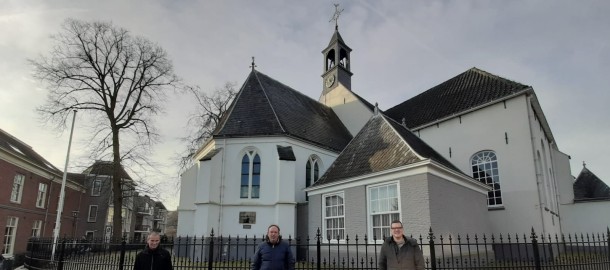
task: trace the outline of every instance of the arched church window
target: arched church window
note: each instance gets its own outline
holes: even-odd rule
[[[488,206],[502,206],[503,204],[499,175],[497,157],[494,151],[485,150],[474,154],[471,159],[473,178],[491,187],[493,189],[488,192]]]
[[[245,153],[242,158],[241,167],[241,179],[240,194],[240,198],[259,198],[260,194],[260,181],[261,163],[260,156],[254,151],[250,150]]]
[[[318,158],[314,156],[311,156],[308,160],[306,166],[306,187],[308,187],[312,184],[319,179],[320,163]]]

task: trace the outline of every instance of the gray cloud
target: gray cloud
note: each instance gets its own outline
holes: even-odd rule
[[[363,97],[385,109],[394,105],[475,66],[500,76],[533,86],[535,90],[561,150],[572,156],[572,172],[576,176],[582,167],[583,159],[597,176],[610,183],[610,144],[606,143],[610,133],[610,109],[606,104],[610,99],[610,84],[606,78],[610,72],[610,16],[610,3],[602,1],[420,1],[346,1],[339,25],[342,36],[352,49],[353,89]],[[30,69],[25,60],[47,52],[50,48],[49,35],[57,32],[62,21],[69,17],[90,20],[110,21],[157,42],[165,48],[173,59],[176,71],[186,82],[212,90],[228,81],[243,82],[249,71],[250,57],[254,55],[259,70],[316,99],[321,91],[322,56],[320,52],[328,44],[334,27],[329,21],[334,10],[330,1],[289,2],[285,1],[77,1],[15,1],[0,4],[0,100],[0,127],[26,142],[57,166],[63,168],[67,146],[67,132],[59,135],[41,128],[33,111],[44,99],[44,88],[30,78]],[[167,112],[158,122],[165,141],[157,147],[155,157],[159,163],[167,164],[166,175],[153,181],[163,182],[176,177],[170,160],[181,146],[177,139],[184,131],[185,119],[195,106],[188,98],[178,96],[168,100]],[[75,157],[82,156],[77,143],[73,148]],[[173,201],[167,204],[173,209],[177,202]],[[85,135],[76,133],[76,141]],[[176,194],[166,194],[167,200]]]

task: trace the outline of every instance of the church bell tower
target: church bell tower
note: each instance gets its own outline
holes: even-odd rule
[[[326,94],[333,89],[338,86],[339,83],[349,90],[351,89],[351,76],[353,75],[350,69],[350,58],[351,48],[348,47],[343,40],[338,30],[338,18],[342,10],[338,10],[338,5],[335,5],[336,10],[331,21],[335,20],[335,31],[327,47],[322,52],[324,60],[324,73],[322,74],[323,82],[323,95]]]

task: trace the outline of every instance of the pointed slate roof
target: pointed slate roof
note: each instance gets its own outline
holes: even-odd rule
[[[333,43],[337,42],[342,45],[350,51],[351,51],[351,48],[348,46],[346,44],[342,38],[337,28],[336,28],[334,33],[330,40],[328,45],[327,48],[331,46]]]
[[[407,127],[412,129],[450,116],[455,115],[514,94],[531,90],[530,86],[524,85],[492,74],[474,67],[420,94],[385,111],[388,116],[399,122],[405,117]]]
[[[1,148],[15,155],[23,158],[30,162],[50,171],[61,174],[61,171],[45,159],[35,151],[34,152],[33,148],[0,128],[0,148]]]
[[[584,166],[573,185],[574,195],[574,201],[581,200],[604,199],[610,199],[610,187],[607,185],[593,173]]]
[[[225,137],[245,137],[279,135],[283,135],[297,138],[337,152],[342,150],[352,138],[349,132],[331,108],[326,106],[283,84],[260,72],[253,70],[249,75],[226,114],[213,134],[214,138]]]
[[[418,137],[412,133],[407,129],[381,113],[378,113],[372,117],[338,157],[331,166],[319,180],[315,182],[313,186],[318,186],[350,178],[383,171],[419,162],[423,160],[429,159],[433,160],[454,171],[461,173],[461,171],[435,151]]]

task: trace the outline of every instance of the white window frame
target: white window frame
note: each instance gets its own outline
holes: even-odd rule
[[[91,192],[91,196],[100,196],[101,194],[102,184],[102,180],[100,179],[93,179],[91,187],[92,187]],[[97,187],[96,184],[96,183],[98,183]]]
[[[495,151],[491,150],[484,150],[477,152],[471,156],[470,161],[471,174],[474,179],[492,188],[492,190],[488,192],[487,197],[487,202],[488,208],[500,208],[500,209],[504,207],[504,199],[502,195],[502,187],[501,180],[499,176],[499,164],[498,157]],[[485,177],[480,177],[480,172],[486,172],[490,175]],[[477,175],[475,175],[474,166],[478,166]],[[491,178],[492,183],[487,183],[486,178]],[[491,198],[495,203],[491,204],[490,203],[490,195],[494,195]],[[476,164],[472,164],[476,159],[480,160]],[[493,154],[493,160],[489,154],[489,153]],[[479,166],[484,166],[482,171]],[[497,204],[498,199],[502,202]],[[485,162],[480,162],[482,160]],[[493,166],[495,162],[495,167]]]
[[[390,215],[389,220],[386,220],[388,224],[377,226],[383,234],[383,230],[387,228],[388,233],[385,237],[391,236],[391,222],[394,220],[401,220],[402,213],[401,204],[400,183],[396,181],[373,185],[367,186],[367,216],[369,239],[369,243],[383,243],[384,241],[384,235],[381,235],[375,240],[375,235],[374,231],[377,227],[374,227],[373,215]],[[391,198],[387,192],[385,198],[381,198],[379,193],[375,196],[373,196],[374,189],[377,192],[381,191],[380,188],[388,187],[395,186],[396,188],[396,194]],[[390,201],[395,199],[397,204],[397,209],[391,209]],[[386,205],[383,209],[379,204],[383,200]],[[398,217],[392,217],[392,215],[398,215]],[[375,205],[373,199],[375,199]]]
[[[16,174],[14,178],[11,194],[10,199],[11,202],[16,203],[21,203],[21,201],[23,193],[23,187],[25,183],[25,176],[21,174]]]
[[[88,222],[96,222],[97,220],[98,213],[97,213],[99,209],[98,210],[98,205],[89,205],[89,209],[87,219]],[[92,218],[92,209],[95,208],[94,215]]]
[[[38,208],[45,208],[46,198],[47,197],[48,185],[44,183],[39,183],[38,194],[37,193],[36,206]]]
[[[261,184],[262,172],[262,158],[258,151],[250,149],[244,152],[240,157],[240,166],[239,193],[240,199],[260,199],[261,195],[261,190],[262,182]],[[243,174],[243,158],[247,155],[249,163],[248,172],[248,177],[247,196],[242,195],[243,180],[243,176],[246,174]],[[257,155],[259,159],[258,184],[258,189],[256,194],[255,194],[253,182],[254,178],[254,160]],[[254,197],[253,195],[258,195]]]
[[[36,238],[40,237],[42,228],[42,220],[36,220],[33,222],[32,231],[31,237],[36,237]]]
[[[345,243],[346,232],[345,223],[345,196],[344,192],[336,192],[334,193],[324,194],[322,197],[322,228],[323,226],[322,235],[322,239],[324,243]],[[328,232],[327,220],[331,220],[336,218],[337,222],[337,227],[331,228],[339,231],[338,234],[340,235],[342,230],[342,237],[337,241],[337,237],[333,237],[329,242],[328,236]],[[340,197],[343,201],[341,206],[340,204],[335,205],[327,206],[326,199],[334,196]],[[337,207],[337,214],[335,215],[327,216],[327,207]],[[341,228],[341,222],[343,226]]]
[[[18,217],[8,216],[7,218],[4,238],[3,240],[4,246],[2,251],[2,255],[5,255],[12,256],[14,251],[15,242],[18,225],[19,218]]]

